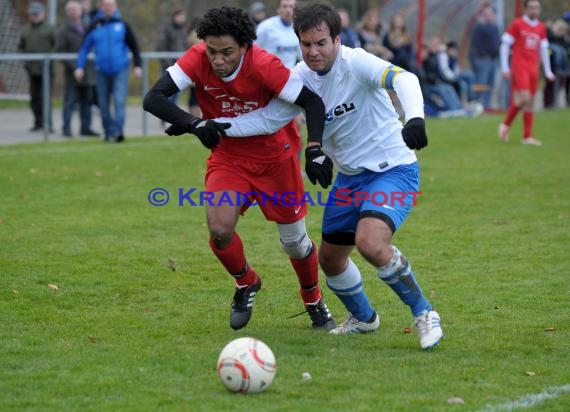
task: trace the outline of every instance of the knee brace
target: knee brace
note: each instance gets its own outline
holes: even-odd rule
[[[283,249],[288,256],[294,259],[304,259],[310,255],[314,247],[305,229],[304,218],[299,221],[291,224],[278,224],[280,236],[280,242]]]

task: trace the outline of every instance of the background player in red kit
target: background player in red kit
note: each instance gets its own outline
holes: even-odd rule
[[[504,141],[508,141],[509,129],[517,114],[521,109],[523,113],[523,124],[524,130],[522,144],[541,146],[542,142],[532,136],[533,118],[532,106],[534,96],[537,90],[539,79],[539,60],[542,60],[545,76],[549,81],[553,81],[555,77],[551,70],[546,29],[545,25],[538,20],[541,9],[540,0],[524,0],[524,15],[514,20],[503,35],[501,39],[502,43],[500,49],[501,67],[504,78],[511,79],[511,96],[510,105],[504,122],[499,125],[499,138]],[[509,51],[512,51],[511,61],[509,66]]]
[[[301,139],[292,121],[272,135],[241,138],[227,138],[224,131],[229,125],[194,117],[169,101],[167,97],[193,84],[203,115],[206,119],[218,117],[233,117],[264,106],[274,97],[296,104],[305,109],[309,142],[318,142],[317,148],[306,158],[312,178],[326,188],[332,181],[332,162],[320,149],[324,125],[325,109],[321,99],[302,84],[301,80],[294,77],[278,58],[252,43],[256,38],[255,28],[245,10],[231,7],[212,8],[206,13],[197,29],[197,35],[203,42],[191,47],[152,88],[144,98],[144,109],[173,125],[165,131],[171,135],[194,133],[212,153],[208,160],[205,181],[206,190],[214,193],[213,206],[207,204],[206,209],[211,249],[235,280],[236,288],[230,312],[230,325],[234,330],[244,327],[251,318],[253,302],[262,281],[246,260],[243,244],[235,229],[239,216],[252,201],[257,201],[266,219],[277,223],[282,248],[288,255],[299,280],[301,297],[312,321],[313,328],[329,330],[337,326],[322,298],[318,280],[318,263],[314,243],[309,239],[305,226],[306,204],[296,204],[278,194],[295,192],[297,199],[302,199],[304,189],[297,156]],[[238,196],[255,192],[245,201]],[[275,193],[279,195],[274,198],[268,198]]]

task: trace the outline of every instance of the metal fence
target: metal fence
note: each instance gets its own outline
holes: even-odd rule
[[[55,62],[68,61],[77,59],[77,53],[6,53],[0,55],[0,62],[12,62],[41,61],[43,69],[42,73],[43,103],[43,135],[46,142],[49,138],[49,112],[51,108],[51,93],[52,87],[50,73],[50,63]],[[151,60],[168,59],[176,59],[183,54],[180,52],[142,52],[141,55],[143,76],[142,79],[141,96],[145,96],[150,87],[149,82],[149,63]],[[142,130],[145,137],[148,133],[148,118],[149,114],[143,111],[142,116]],[[94,56],[91,54],[87,57],[92,60]]]

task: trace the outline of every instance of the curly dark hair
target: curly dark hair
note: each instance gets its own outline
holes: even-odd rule
[[[229,35],[233,37],[240,46],[245,46],[249,49],[257,37],[255,26],[248,13],[244,10],[239,8],[223,6],[219,8],[210,8],[203,17],[197,29],[197,37],[202,40],[207,36],[220,36]]]
[[[320,1],[322,2],[317,2],[305,4],[295,7],[294,16],[294,30],[297,36],[302,33],[324,24],[329,27],[331,37],[333,40],[340,34],[341,26],[340,17],[334,7],[326,1]]]

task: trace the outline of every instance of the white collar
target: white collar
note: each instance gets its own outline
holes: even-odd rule
[[[539,20],[537,19],[530,19],[527,15],[523,15],[523,20],[533,27],[538,25],[539,24]]]
[[[229,76],[220,79],[224,82],[229,82],[235,79],[239,73],[243,64],[245,53],[241,56],[239,65],[238,66],[234,72]]]

